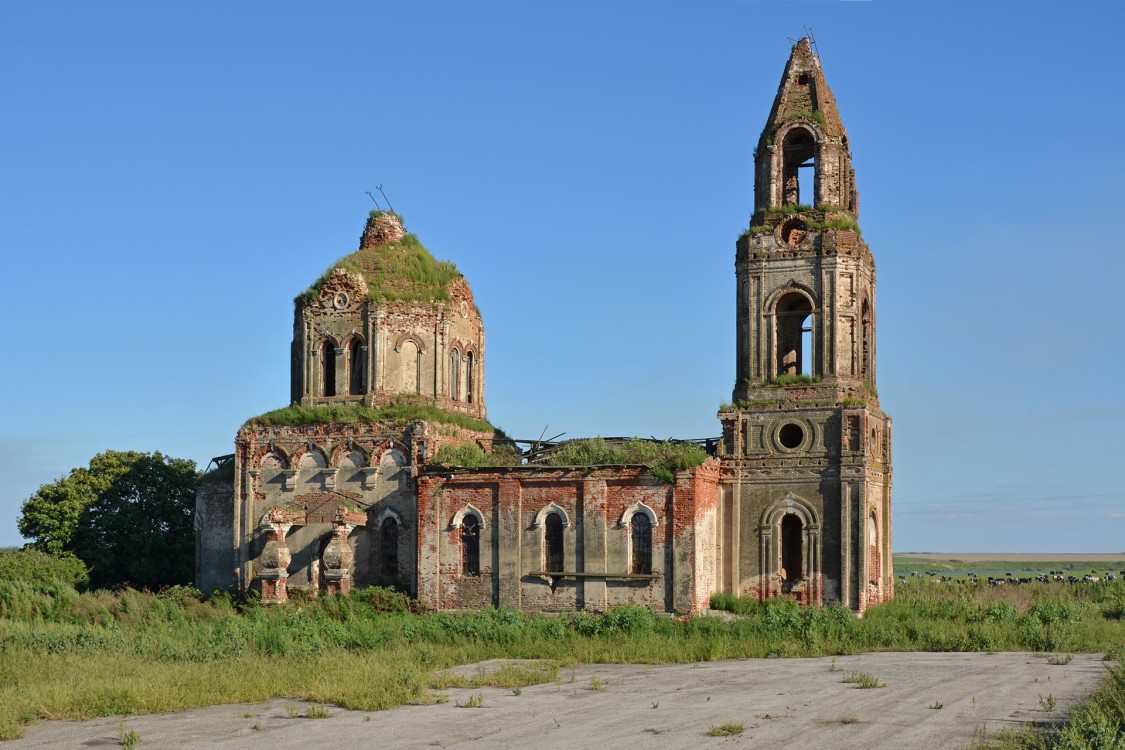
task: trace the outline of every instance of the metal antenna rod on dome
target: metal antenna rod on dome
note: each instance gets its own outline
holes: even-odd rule
[[[813,32],[812,28],[808,26],[804,26],[804,29],[814,52],[819,59],[820,55]]]
[[[391,212],[393,213],[394,211],[393,207],[390,202],[382,188],[381,184],[377,186],[377,187],[386,202],[387,202]]]
[[[376,206],[379,211],[382,211],[381,207],[378,203],[376,199],[375,200],[371,191],[365,191],[366,193],[371,199]]]

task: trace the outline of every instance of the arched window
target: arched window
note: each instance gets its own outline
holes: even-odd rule
[[[776,308],[777,374],[781,376],[788,375],[812,375],[814,371],[813,356],[813,320],[812,307],[807,297],[802,294],[794,292],[784,295],[778,302]]]
[[[349,350],[349,391],[350,395],[362,395],[363,391],[364,353],[365,348],[361,340],[357,336],[350,341]]]
[[[330,340],[325,340],[322,347],[322,375],[323,395],[326,397],[336,396],[336,348],[334,343]]]
[[[878,527],[875,515],[873,512],[868,519],[868,536],[869,540],[868,563],[868,573],[869,581],[877,585],[880,578],[880,571],[881,563],[878,544]]]
[[[387,517],[381,524],[381,574],[388,577],[398,577],[398,541],[399,525],[393,517]]]
[[[465,357],[466,365],[466,400],[469,404],[474,402],[474,356],[472,352],[467,352]]]
[[[460,353],[456,348],[452,350],[450,360],[450,398],[455,401],[459,399],[459,381],[460,373],[459,369],[460,361]]]
[[[476,576],[480,574],[480,523],[474,514],[467,513],[461,521],[461,540],[462,574]]]
[[[785,581],[796,581],[803,578],[803,524],[797,515],[791,513],[784,516],[781,523],[781,565],[785,572]]]
[[[871,354],[872,325],[871,318],[869,301],[864,299],[861,310],[861,334],[862,340],[860,358],[860,374],[863,379],[869,379],[869,366]]]
[[[631,572],[639,574],[652,574],[652,523],[645,513],[638,512],[633,514],[630,524],[631,530]]]
[[[804,189],[802,189],[801,169],[813,169],[815,182],[815,162],[816,150],[815,139],[810,131],[802,127],[796,127],[785,136],[782,148],[783,170],[783,192],[782,201],[784,205],[799,205],[803,196],[806,203],[811,205],[816,202],[808,180],[804,180]]]
[[[398,389],[399,393],[415,394],[419,393],[420,389],[418,361],[420,356],[419,348],[413,340],[406,340],[400,346],[398,350],[400,356],[398,368]]]
[[[564,572],[563,535],[563,522],[559,514],[552,512],[546,516],[544,525],[545,529],[544,537],[546,572]]]

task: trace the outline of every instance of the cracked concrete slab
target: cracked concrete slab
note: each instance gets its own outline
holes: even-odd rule
[[[28,728],[23,738],[0,744],[7,749],[118,746],[122,725],[137,732],[145,748],[236,748],[267,745],[273,750],[295,750],[328,743],[338,746],[412,748],[618,748],[642,744],[647,748],[720,747],[863,748],[963,748],[980,732],[998,732],[1002,727],[1061,719],[1072,704],[1095,688],[1110,664],[1097,655],[1076,655],[1068,665],[1051,665],[1042,653],[873,653],[831,658],[734,660],[682,665],[582,665],[562,670],[556,682],[515,690],[496,688],[442,690],[446,703],[404,706],[383,712],[346,711],[332,706],[330,719],[295,718],[290,714],[307,712],[305,703],[281,699],[259,704],[235,704],[168,714],[102,718],[83,722],[43,721]],[[867,672],[886,686],[868,690],[840,681],[848,672]],[[743,726],[739,735],[710,737],[707,730],[729,723]],[[486,664],[461,668],[468,673],[497,666]]]

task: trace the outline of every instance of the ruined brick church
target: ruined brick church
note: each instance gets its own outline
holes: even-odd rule
[[[722,434],[703,463],[659,478],[648,465],[557,466],[518,460],[462,468],[434,460],[445,449],[474,445],[486,456],[512,451],[512,443],[485,422],[485,330],[470,287],[451,264],[436,262],[391,212],[373,211],[356,249],[296,299],[291,360],[291,407],[250,420],[239,430],[230,463],[204,478],[197,496],[196,584],[203,589],[258,590],[265,601],[284,601],[293,590],[340,592],[363,585],[397,585],[433,610],[503,606],[532,611],[599,610],[626,602],[684,615],[705,609],[716,591],[763,599],[782,595],[807,604],[838,604],[859,611],[893,596],[891,553],[891,420],[880,409],[876,389],[875,282],[874,260],[856,225],[858,199],[848,137],[814,50],[805,38],[794,46],[755,153],[755,208],[749,228],[736,242],[736,369],[732,403],[719,409]]]

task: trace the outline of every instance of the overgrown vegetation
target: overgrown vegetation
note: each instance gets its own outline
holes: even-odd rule
[[[1125,620],[1115,614],[1125,608],[1125,586],[1116,581],[1080,585],[1032,584],[1015,587],[953,586],[915,578],[900,582],[894,602],[869,608],[861,620],[842,607],[803,608],[790,601],[759,602],[718,595],[712,604],[742,615],[730,621],[715,617],[665,620],[640,607],[618,607],[602,613],[578,612],[551,618],[499,608],[459,614],[419,612],[415,601],[391,589],[367,588],[336,597],[296,597],[288,604],[263,607],[253,598],[220,593],[204,600],[196,590],[178,586],[154,595],[128,590],[79,594],[62,579],[6,577],[0,581],[0,738],[18,737],[24,725],[42,718],[81,718],[177,710],[199,706],[282,697],[367,711],[427,700],[429,690],[490,685],[511,689],[554,679],[560,666],[581,663],[682,663],[729,658],[839,655],[884,650],[964,651],[1031,650],[1047,653],[1105,652],[1119,660],[1125,656]],[[1071,744],[1013,745],[1009,747],[1115,747],[1104,738],[1120,737],[1125,715],[1125,671],[1116,666],[1103,688],[1053,736]],[[448,676],[449,667],[496,658],[540,660],[468,679]]]
[[[568,441],[546,458],[545,463],[552,466],[583,466],[641,464],[649,466],[656,477],[662,481],[670,483],[674,482],[675,472],[700,466],[707,458],[707,453],[696,443],[681,443],[669,441],[653,441],[634,438],[623,441],[607,441],[600,437]]]
[[[806,385],[819,383],[822,379],[820,375],[797,374],[786,374],[774,377],[766,381],[766,385],[777,386]]]
[[[368,299],[372,301],[427,302],[449,300],[447,284],[462,275],[452,262],[436,260],[413,233],[408,233],[400,241],[369,248],[361,248],[339,260],[323,273],[311,287],[297,296],[294,303],[305,305],[315,302],[321,290],[330,278],[334,270],[340,268],[362,276],[366,281],[368,288]]]
[[[54,555],[31,548],[23,549],[0,550],[0,583],[22,583],[34,586],[46,586],[59,582],[80,589],[86,586],[89,579],[85,564],[71,553]]]
[[[479,444],[446,445],[441,448],[433,460],[434,464],[460,468],[503,467],[519,465],[523,456],[513,443],[500,442],[493,445],[492,451],[486,451]]]
[[[861,231],[855,219],[845,215],[838,215],[822,220],[810,218],[805,220],[806,228],[810,231],[822,231],[830,229],[837,230],[846,230],[854,232],[858,235]]]
[[[329,406],[316,406],[308,407],[295,404],[248,419],[243,427],[291,426],[309,424],[333,424],[388,423],[401,425],[418,420],[449,424],[481,432],[493,432],[503,434],[486,421],[457,413],[444,411],[433,405],[417,401],[401,400],[377,409],[372,409],[360,404],[336,404]]]

